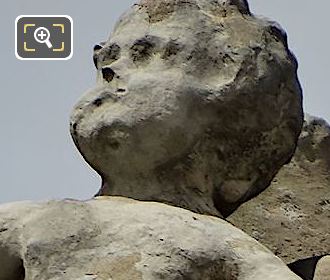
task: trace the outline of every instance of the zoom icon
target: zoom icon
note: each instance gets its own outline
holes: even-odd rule
[[[47,46],[50,50],[53,46],[49,40],[50,36],[50,32],[47,28],[43,27],[40,27],[35,30],[34,35],[35,40],[39,43],[46,43]],[[44,38],[45,36],[45,40]]]
[[[72,25],[73,25],[71,17],[67,16],[53,16],[45,15],[41,16],[31,15],[24,15],[16,18],[15,30],[16,44],[16,48],[15,53],[17,58],[21,60],[66,60],[71,58],[73,53],[73,40],[72,42],[73,34]]]

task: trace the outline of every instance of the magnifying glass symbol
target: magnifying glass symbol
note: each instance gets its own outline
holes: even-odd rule
[[[38,27],[34,32],[34,39],[39,43],[45,43],[49,49],[53,47],[49,39],[50,37],[50,33],[48,29],[44,27]]]

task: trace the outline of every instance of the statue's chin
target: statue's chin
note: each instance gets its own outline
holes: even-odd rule
[[[72,135],[80,152],[91,166],[102,175],[119,174],[124,177],[128,174],[148,174],[157,167],[184,157],[189,151],[193,147],[193,143],[186,132],[179,129],[167,127],[166,122],[152,123],[145,121],[139,123],[132,127],[125,127],[121,125],[105,126],[100,129],[95,129],[89,133],[85,131],[81,133],[79,129]]]

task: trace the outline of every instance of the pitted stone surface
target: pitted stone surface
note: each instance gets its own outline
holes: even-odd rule
[[[270,187],[258,196],[243,205],[232,214],[228,219],[233,224],[255,238],[288,263],[316,256],[321,256],[330,253],[330,126],[322,119],[306,115],[303,129],[299,138],[297,150],[290,164],[283,167],[274,179]]]
[[[329,280],[330,278],[330,256],[324,256],[318,263],[316,267],[315,275],[313,280]]]
[[[186,279],[195,280],[205,279],[212,280],[299,280],[300,278],[293,274],[280,259],[276,257],[267,249],[237,228],[218,218],[194,213],[190,211],[153,202],[140,202],[125,198],[106,197],[84,202],[76,201],[51,201],[44,203],[14,203],[0,206],[0,280],[123,280],[157,280],[161,279],[174,280]]]

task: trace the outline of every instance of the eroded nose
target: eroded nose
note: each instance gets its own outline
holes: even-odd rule
[[[102,71],[102,76],[105,81],[110,82],[114,79],[115,75],[115,73],[112,69],[111,67],[103,67],[101,71]]]

